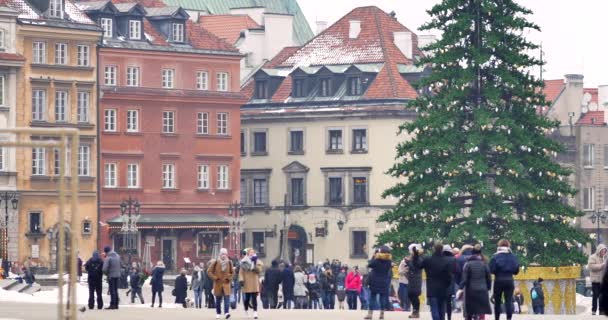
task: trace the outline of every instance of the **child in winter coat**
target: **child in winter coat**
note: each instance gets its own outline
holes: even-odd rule
[[[142,283],[141,278],[142,278],[139,272],[138,272],[136,268],[133,268],[129,279],[131,299],[131,301],[132,305],[135,301],[135,296],[139,297],[141,304],[144,304],[144,301],[142,293]]]
[[[544,294],[542,286],[543,279],[539,277],[538,281],[535,281],[531,290],[531,294],[533,310],[534,314],[544,314],[545,303],[544,298]]]

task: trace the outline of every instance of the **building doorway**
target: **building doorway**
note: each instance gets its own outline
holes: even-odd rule
[[[165,265],[167,270],[175,270],[176,256],[176,245],[177,239],[173,237],[161,237],[161,259]]]
[[[288,232],[288,236],[289,258],[293,265],[304,265],[306,262],[307,237],[306,232],[304,228],[298,225],[291,225]]]
[[[57,271],[59,266],[59,225],[55,225],[50,234],[51,246],[51,255],[50,259],[51,267],[50,265],[52,271]],[[64,224],[64,257],[63,261],[64,265],[64,272],[67,272],[69,269],[70,256],[71,240],[71,233],[69,224]]]

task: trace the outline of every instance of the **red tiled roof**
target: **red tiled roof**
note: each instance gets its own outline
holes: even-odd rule
[[[220,38],[225,40],[229,43],[234,44],[239,38],[242,30],[257,29],[262,27],[254,21],[250,16],[246,15],[207,15],[199,17],[199,24]]]
[[[291,47],[286,47],[282,49],[279,53],[272,58],[273,59],[264,66],[267,68],[274,68],[284,63],[286,59],[287,59],[292,56],[295,52],[301,48],[302,47],[295,46]]]
[[[541,91],[545,94],[546,100],[549,104],[553,104],[565,87],[565,84],[563,79],[558,79],[554,80],[546,80],[544,81],[545,87]]]
[[[15,54],[11,53],[0,52],[0,60],[20,61],[25,61],[25,57],[19,54]]]
[[[604,124],[604,111],[590,111],[584,114],[583,114],[581,118],[577,121],[577,125],[586,125],[599,126],[603,126]]]

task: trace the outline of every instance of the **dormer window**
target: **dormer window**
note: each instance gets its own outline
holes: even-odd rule
[[[49,3],[49,7],[48,12],[50,17],[57,18],[63,18],[63,0],[50,0]]]
[[[129,39],[136,40],[142,39],[141,38],[141,21],[137,20],[129,20]]]
[[[347,92],[349,96],[357,96],[361,95],[362,92],[361,79],[359,76],[348,77],[347,88]]]
[[[331,95],[331,79],[329,78],[322,78],[320,81],[320,90],[319,92],[321,97],[327,97]]]
[[[267,99],[268,97],[268,81],[266,80],[259,80],[255,82],[256,87],[255,91],[256,95],[256,98],[259,99]]]
[[[100,23],[101,21],[101,26],[104,32],[103,36],[106,37],[111,38],[113,35],[113,20],[110,18],[101,18]]]
[[[300,79],[294,79],[293,84],[292,96],[295,97],[303,97],[306,95],[305,88],[305,79]]]
[[[182,23],[173,23],[172,26],[172,38],[173,42],[184,42],[184,24]]]

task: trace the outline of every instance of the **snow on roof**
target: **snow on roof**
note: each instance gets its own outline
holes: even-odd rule
[[[73,22],[84,24],[95,24],[88,16],[73,3],[69,1],[65,1],[65,12]]]

